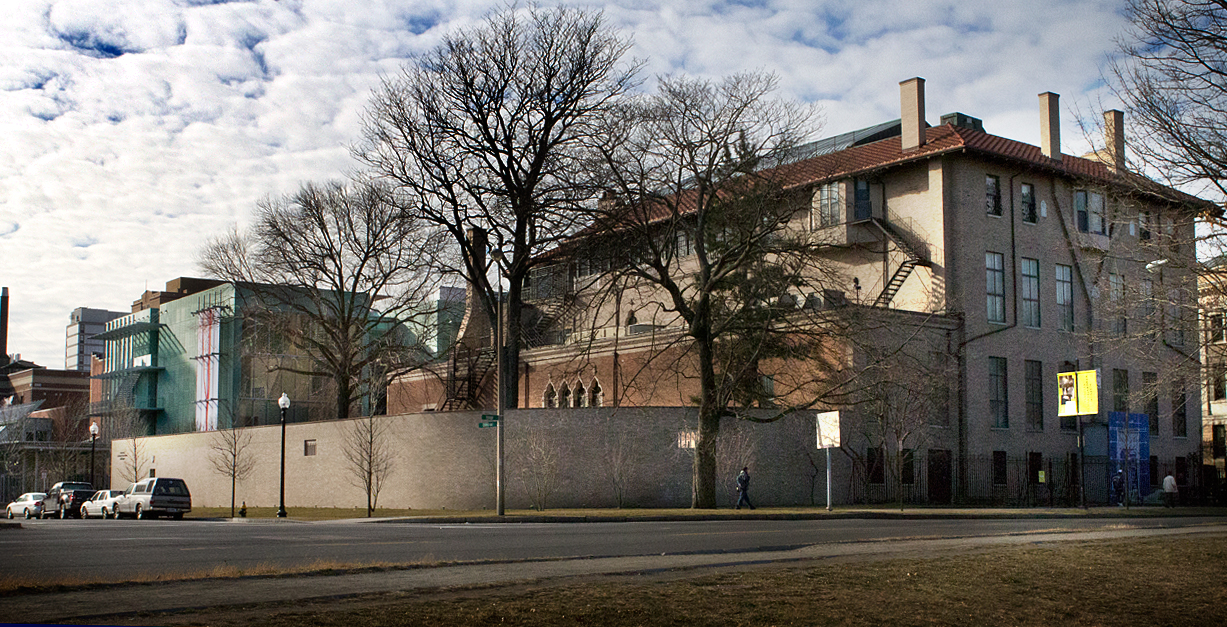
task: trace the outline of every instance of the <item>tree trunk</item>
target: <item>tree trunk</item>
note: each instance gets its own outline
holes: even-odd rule
[[[695,447],[692,482],[692,509],[714,509],[716,505],[716,445],[719,434],[721,410],[717,403],[716,382],[713,361],[713,348],[709,339],[700,338],[695,340],[699,353],[701,380],[701,398],[699,408],[699,424]]]

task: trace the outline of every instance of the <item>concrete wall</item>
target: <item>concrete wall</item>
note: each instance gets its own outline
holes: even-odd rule
[[[623,478],[625,507],[689,507],[691,498],[692,449],[678,447],[695,424],[694,410],[685,408],[580,408],[510,411],[505,425],[507,508],[522,509],[534,506],[533,490],[546,485],[546,508],[617,506],[614,476]],[[387,427],[395,462],[377,503],[384,508],[477,510],[494,508],[495,429],[478,429],[481,413],[453,412],[375,417]],[[749,465],[753,478],[752,498],[757,506],[825,503],[825,453],[816,449],[813,413],[764,424],[726,419],[719,450],[718,503],[729,507],[736,501],[733,479],[738,468]],[[355,484],[343,451],[345,437],[356,420],[288,424],[286,439],[286,507],[364,507],[365,492]],[[136,446],[155,475],[186,479],[196,507],[229,506],[231,481],[210,464],[210,446],[220,438],[217,432],[140,437]],[[252,475],[238,485],[237,498],[251,506],[276,507],[278,499],[280,426],[260,426],[240,430],[251,435],[250,454],[258,461]],[[844,497],[848,474],[845,456],[836,451],[837,503]],[[112,468],[120,469],[132,451],[132,440],[117,441],[112,452]],[[304,440],[315,440],[316,455],[304,456]],[[112,488],[126,488],[118,470],[112,477]]]

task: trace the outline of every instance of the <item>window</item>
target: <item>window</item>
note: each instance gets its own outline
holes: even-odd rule
[[[1216,459],[1227,457],[1227,425],[1221,424],[1212,425],[1212,457]]]
[[[1002,216],[1001,190],[999,177],[992,175],[986,175],[986,209],[988,215]]]
[[[854,184],[855,188],[854,195],[854,212],[856,220],[866,220],[870,218],[872,214],[872,207],[869,184],[868,180],[856,179]]]
[[[1168,303],[1168,319],[1170,327],[1169,341],[1176,346],[1183,346],[1185,342],[1185,335],[1183,321],[1184,305],[1183,291],[1179,289],[1174,289],[1169,292]]]
[[[315,456],[317,449],[317,440],[313,439],[304,440],[304,456]]]
[[[589,389],[589,407],[603,407],[603,391],[598,381],[594,377]]]
[[[1073,294],[1072,285],[1072,267],[1067,265],[1055,264],[1056,302],[1058,310],[1060,327],[1063,331],[1074,332],[1074,313],[1072,299]]]
[[[1150,482],[1152,486],[1158,486],[1161,480],[1158,465],[1158,456],[1150,456],[1149,461],[1149,470]]]
[[[866,470],[869,484],[885,484],[885,449],[882,447],[869,447],[866,452]]]
[[[1028,183],[1021,184],[1021,200],[1022,218],[1023,222],[1028,223],[1035,224],[1038,219],[1034,189],[1033,185]]]
[[[558,407],[564,408],[568,408],[572,406],[572,397],[571,392],[567,383],[563,382],[558,393]]]
[[[994,428],[1009,428],[1008,414],[1007,359],[999,357],[989,357],[989,411],[991,419],[991,423]]]
[[[1124,289],[1124,280],[1123,275],[1116,273],[1109,273],[1109,296],[1115,316],[1112,323],[1112,330],[1115,335],[1122,336],[1126,334],[1127,328],[1127,317],[1125,314]]]
[[[1211,400],[1222,400],[1227,397],[1227,364],[1220,363],[1212,364],[1209,370],[1209,385]]]
[[[993,451],[992,456],[993,485],[1007,485],[1007,473],[1008,467],[1006,453],[1005,451]]]
[[[1004,261],[1003,254],[994,252],[986,252],[986,283],[987,305],[987,318],[989,322],[1000,323],[1005,323],[1005,296],[1004,273]]]
[[[1041,432],[1044,428],[1044,404],[1043,391],[1044,387],[1043,370],[1043,365],[1041,361],[1025,360],[1025,387],[1027,422],[1028,429]]]
[[[1147,330],[1148,334],[1152,333],[1154,322],[1155,307],[1153,279],[1144,276],[1141,280],[1141,299],[1142,297],[1141,310],[1142,324]]]
[[[587,406],[588,399],[586,391],[581,381],[577,381],[576,386],[573,391],[573,399],[574,407],[579,408]]]
[[[842,214],[838,183],[833,182],[821,185],[818,192],[817,207],[818,220],[812,223],[812,228],[833,226],[842,222]]]
[[[1088,225],[1090,233],[1107,234],[1107,222],[1105,214],[1104,197],[1100,194],[1092,192],[1089,194],[1088,205],[1089,221]]]
[[[1225,328],[1223,311],[1207,314],[1207,342],[1212,343],[1222,343],[1227,338],[1224,334]]]
[[[1028,474],[1029,482],[1033,484],[1040,484],[1040,474],[1043,469],[1043,457],[1041,452],[1028,452]]]
[[[548,408],[558,408],[558,400],[556,391],[552,383],[547,385],[547,387],[543,395],[543,407]]]
[[[1022,316],[1024,327],[1039,328],[1041,324],[1039,261],[1035,259],[1023,258],[1021,263],[1022,269]]]
[[[1150,435],[1157,436],[1159,432],[1159,417],[1157,373],[1151,372],[1142,372],[1142,379],[1143,391],[1146,396],[1146,404],[1145,409],[1148,416],[1148,430]]]
[[[1128,371],[1123,369],[1113,369],[1112,374],[1113,406],[1113,411],[1118,412],[1128,413],[1129,409],[1128,403],[1129,389]]]
[[[1089,221],[1087,201],[1087,192],[1083,190],[1077,190],[1074,194],[1074,203],[1078,230],[1082,232],[1088,232],[1089,228]]]
[[[1153,217],[1149,212],[1139,212],[1138,218],[1139,230],[1139,240],[1150,240],[1151,238]]]
[[[1172,425],[1173,437],[1187,437],[1187,410],[1186,403],[1187,399],[1184,387],[1184,381],[1178,380],[1173,384],[1172,407]]]

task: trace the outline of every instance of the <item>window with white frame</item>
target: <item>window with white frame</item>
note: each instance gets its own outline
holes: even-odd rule
[[[1021,262],[1022,284],[1022,319],[1024,326],[1038,329],[1041,325],[1040,288],[1039,263],[1037,259],[1022,258]]]
[[[833,226],[842,223],[842,205],[840,201],[839,182],[824,183],[819,187],[816,199],[816,219],[812,221],[812,228],[819,228]]]
[[[995,323],[1005,323],[1005,291],[1004,268],[1004,258],[1002,253],[992,252],[986,252],[986,289],[987,321]]]
[[[1062,330],[1070,332],[1074,331],[1074,317],[1072,279],[1072,267],[1064,264],[1055,264],[1055,273],[1056,301],[1060,326]]]

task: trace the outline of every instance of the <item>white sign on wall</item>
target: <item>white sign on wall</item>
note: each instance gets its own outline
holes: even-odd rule
[[[817,448],[821,449],[828,448],[840,448],[840,411],[834,410],[835,411],[821,412],[817,413]]]

